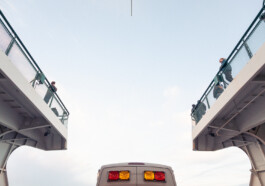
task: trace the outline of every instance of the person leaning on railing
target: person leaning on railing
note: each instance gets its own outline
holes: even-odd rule
[[[55,81],[52,81],[51,84],[48,89],[44,98],[44,100],[48,105],[48,103],[53,95],[53,92],[54,94],[57,90],[56,86],[55,85]]]
[[[197,110],[199,118],[199,121],[202,117],[206,112],[206,105],[202,102],[199,100],[197,102]]]
[[[196,105],[194,104],[192,104],[191,115],[194,119],[196,122],[197,124],[198,120],[198,115],[196,109]]]
[[[230,64],[228,64],[227,60],[224,58],[220,58],[219,62],[221,63],[220,70],[224,73],[226,80],[228,80],[230,83],[233,79],[232,74],[232,68]]]
[[[218,98],[222,93],[224,90],[224,89],[220,83],[219,82],[215,84],[213,91],[213,96],[215,99],[219,99]]]
[[[197,105],[193,104],[192,106],[192,110],[191,111],[194,118],[196,122],[200,121],[200,120],[202,117],[206,112],[206,105],[202,102],[199,100],[198,99]]]

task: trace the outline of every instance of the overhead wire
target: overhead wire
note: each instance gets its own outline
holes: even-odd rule
[[[131,0],[131,15],[132,17],[133,9],[133,1]],[[265,1],[265,0],[264,0],[264,1]]]

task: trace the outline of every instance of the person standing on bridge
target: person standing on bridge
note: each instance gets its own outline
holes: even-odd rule
[[[199,121],[198,117],[198,113],[196,109],[196,105],[194,104],[192,104],[191,115],[197,124],[198,120]]]
[[[206,108],[207,109],[205,104],[203,102],[202,103],[200,99],[199,101],[198,99],[197,104],[201,118],[206,112]]]
[[[55,85],[55,81],[52,81],[51,84],[48,89],[44,98],[44,100],[48,105],[48,103],[53,95],[57,90],[56,86]]]
[[[226,81],[227,79],[230,83],[233,79],[232,74],[232,68],[230,64],[228,64],[227,60],[224,58],[220,58],[219,62],[221,63],[220,69],[223,73],[225,75]]]

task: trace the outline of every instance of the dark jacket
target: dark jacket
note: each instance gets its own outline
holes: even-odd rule
[[[222,86],[220,85],[215,85],[213,92],[213,97],[217,99],[221,94],[224,90]]]
[[[227,60],[223,60],[223,61],[220,67],[220,70],[225,71],[232,71],[232,68],[230,64],[228,64]]]

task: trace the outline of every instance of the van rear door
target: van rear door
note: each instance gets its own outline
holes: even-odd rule
[[[102,186],[136,186],[136,167],[127,166],[129,167],[123,166],[114,167],[110,167],[104,168],[104,169],[100,171],[99,176],[100,177],[99,184],[97,185]],[[112,181],[114,180],[109,180],[109,172],[111,171],[129,171],[130,175],[130,176],[129,180],[118,180]]]

